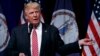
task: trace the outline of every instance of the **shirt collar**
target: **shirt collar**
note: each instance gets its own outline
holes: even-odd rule
[[[36,29],[38,30],[42,29],[42,24],[41,21]],[[30,23],[28,21],[28,29],[29,31],[29,27]]]

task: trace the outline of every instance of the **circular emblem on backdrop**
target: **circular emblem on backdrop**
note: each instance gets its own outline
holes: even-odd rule
[[[1,13],[0,14],[0,52],[4,50],[7,46],[9,39],[10,36],[9,35],[7,27],[6,22],[5,16]]]
[[[75,20],[75,16],[73,12],[69,10],[61,9],[62,10],[58,10],[53,13],[53,18],[52,16],[53,19],[51,23],[51,25],[53,25],[57,27],[59,29],[60,35],[62,39],[65,43],[66,44],[74,42],[77,40],[78,40],[78,33],[79,35],[78,30],[77,24]]]

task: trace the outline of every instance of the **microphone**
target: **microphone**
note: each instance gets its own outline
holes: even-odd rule
[[[30,23],[29,26],[29,33],[31,33],[33,26],[34,25]]]

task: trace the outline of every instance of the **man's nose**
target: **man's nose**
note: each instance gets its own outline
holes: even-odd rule
[[[34,13],[33,12],[33,16],[36,16],[38,14]]]

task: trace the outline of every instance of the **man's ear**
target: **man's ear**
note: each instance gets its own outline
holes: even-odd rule
[[[24,16],[27,21],[28,17],[26,16]]]
[[[25,11],[23,14],[25,19],[28,19],[28,16],[27,18]]]

